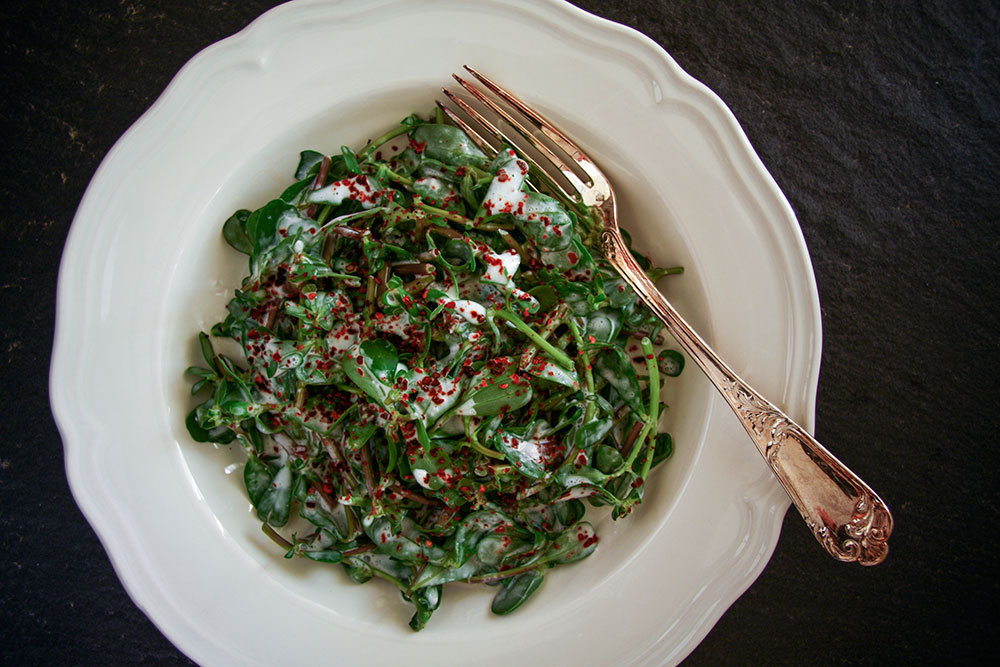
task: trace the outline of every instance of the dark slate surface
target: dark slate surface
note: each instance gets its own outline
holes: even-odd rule
[[[898,522],[889,560],[874,570],[836,563],[823,554],[791,513],[773,558],[758,581],[734,604],[686,664],[872,664],[984,661],[994,630],[991,611],[997,600],[997,427],[998,235],[998,89],[1000,28],[997,2],[800,2],[736,3],[731,0],[583,2],[579,6],[648,34],[728,103],[798,215],[816,267],[825,338],[816,433],[890,502]],[[116,140],[156,98],[177,70],[200,49],[237,31],[272,4],[261,0],[34,2],[8,0],[0,9],[3,58],[0,80],[3,138],[0,220],[0,353],[3,364],[3,435],[0,452],[0,654],[12,664],[189,664],[126,597],[99,542],[73,503],[64,475],[61,442],[49,412],[46,387],[58,260],[76,206],[101,159]]]

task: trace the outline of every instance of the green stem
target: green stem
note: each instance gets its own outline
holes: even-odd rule
[[[501,460],[505,459],[504,455],[480,444],[474,432],[471,427],[471,417],[467,416],[463,418],[465,433],[468,443],[473,450],[485,456],[496,459]]]
[[[414,180],[410,178],[397,173],[382,164],[381,168],[389,179],[397,182],[407,187],[413,186]]]
[[[515,225],[508,223],[481,223],[476,226],[477,230],[483,231],[496,232],[514,230]]]
[[[522,260],[526,265],[528,263],[529,257],[522,246],[517,240],[513,238],[509,232],[501,228],[498,232],[501,238],[508,246],[516,251]]]
[[[414,365],[416,367],[421,367],[425,365],[427,356],[430,350],[431,342],[431,325],[426,323],[425,327],[424,346]]]
[[[359,154],[360,157],[367,159],[376,149],[390,140],[396,137],[409,132],[410,128],[406,126],[399,126],[378,137],[369,143]]]
[[[531,564],[495,573],[470,577],[464,581],[471,583],[482,583],[496,581],[514,576],[540,567],[546,565],[546,560],[539,560]]]
[[[371,209],[343,215],[328,221],[320,228],[319,233],[323,233],[327,232],[329,228],[333,227],[356,220],[374,216],[378,214],[383,214],[388,210],[384,207],[376,207]]]
[[[655,281],[664,276],[671,275],[678,275],[683,273],[684,269],[682,266],[677,266],[673,267],[652,269],[646,272],[647,276],[650,280]]]
[[[574,317],[570,317],[567,321],[569,327],[576,342],[583,368],[588,400],[585,407],[584,424],[589,423],[592,419],[595,408],[595,404],[593,399],[594,393],[594,384],[592,367],[589,354],[584,348],[584,342]]]
[[[413,203],[415,207],[433,215],[461,224],[467,228],[473,228],[473,221],[470,219],[457,213],[429,205],[423,202],[418,196],[413,197]]]
[[[333,204],[326,204],[319,212],[316,218],[317,223],[323,225],[333,208]]]
[[[372,574],[376,577],[380,578],[393,583],[399,588],[404,591],[408,590],[408,586],[405,582],[390,575],[374,567],[370,568]]]
[[[279,534],[267,523],[262,523],[262,531],[273,541],[279,546],[285,549],[286,551],[292,549],[294,545],[286,540],[284,537]]]
[[[647,369],[649,376],[649,383],[650,397],[648,415],[648,420],[652,428],[655,429],[659,414],[660,392],[659,370],[652,344],[648,337],[643,337],[640,342],[646,359]]]
[[[646,456],[639,478],[645,480],[649,472],[653,458],[653,447],[655,443],[655,435],[659,414],[660,392],[660,382],[658,365],[651,341],[648,337],[644,337],[640,342],[646,358],[647,367],[649,374],[650,401],[649,408],[648,425],[652,434],[649,447]]]
[[[348,280],[353,281],[357,283],[361,283],[361,277],[357,275],[334,273],[324,275],[324,277],[332,279]]]
[[[376,286],[373,275],[369,274],[367,282],[365,301],[363,311],[363,315],[367,326],[369,324],[375,305],[375,296]]]
[[[541,338],[547,340],[550,336],[559,326],[562,322],[568,310],[568,306],[564,303],[560,302],[548,318],[545,325],[540,329],[538,333]],[[519,363],[519,368],[523,371],[527,369],[538,351],[538,347],[532,344],[522,352]]]
[[[577,389],[569,388],[551,396],[543,403],[539,407],[539,412],[546,412],[553,409],[571,395],[580,390]]]
[[[647,419],[628,457],[621,467],[611,475],[616,476],[630,469],[642,448],[651,429],[650,423]]]
[[[509,322],[517,329],[530,339],[535,344],[544,351],[555,361],[561,366],[567,370],[574,370],[574,363],[567,355],[543,338],[526,323],[520,318],[509,311],[505,309],[497,309],[493,314]]]

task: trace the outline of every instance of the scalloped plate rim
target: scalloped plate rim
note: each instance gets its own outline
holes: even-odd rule
[[[64,312],[71,290],[67,278],[81,254],[73,254],[83,242],[85,214],[95,205],[96,193],[105,173],[126,145],[158,119],[200,77],[221,65],[212,59],[240,56],[239,61],[254,60],[252,51],[256,37],[268,30],[281,30],[280,21],[287,16],[289,21],[302,8],[327,4],[302,0],[273,8],[232,36],[205,48],[185,64],[152,106],[129,128],[106,155],[86,191],[74,219],[61,262],[57,304],[57,320],[50,379],[50,392],[53,411],[64,441],[67,475],[75,498],[110,556],[116,572],[137,605],[159,625],[158,610],[145,604],[152,594],[147,583],[135,578],[134,568],[143,566],[114,557],[123,537],[114,528],[117,520],[97,503],[103,489],[82,477],[86,451],[84,445],[98,436],[95,423],[70,428],[70,418],[86,418],[86,414],[66,391],[65,379],[71,353],[65,345],[70,335],[64,328],[67,316]],[[545,10],[564,11],[597,32],[617,32],[624,38],[641,41],[680,82],[697,90],[712,104],[742,145],[744,152],[786,213],[785,219],[791,223],[788,230],[797,241],[810,281],[805,287],[812,306],[813,346],[805,396],[806,425],[811,428],[814,417],[815,389],[818,378],[821,341],[818,296],[804,239],[789,205],[756,154],[732,113],[714,93],[683,71],[672,58],[649,38],[634,30],[592,15],[576,7],[554,0],[545,0]],[[735,586],[728,586],[692,630],[687,641],[670,654],[670,660],[680,659],[694,648],[733,601],[749,587],[763,569],[776,545],[788,499],[780,489],[773,485],[754,499],[756,505],[767,509],[763,537],[751,566]],[[188,655],[199,655],[202,651],[177,634],[176,628],[160,627]],[[390,0],[371,10],[394,3]]]

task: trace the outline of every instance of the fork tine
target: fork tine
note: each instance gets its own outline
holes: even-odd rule
[[[561,131],[527,104],[492,80],[468,65],[463,67],[485,86],[495,94],[532,121],[536,127],[577,162],[591,162],[578,146],[564,135]]]
[[[485,131],[491,135],[498,141],[513,145],[517,143],[506,133],[464,101],[447,89],[443,87],[444,94],[458,107],[471,118],[481,125]],[[574,173],[567,174],[567,180],[577,189],[578,193],[571,193],[546,174],[540,167],[538,171],[545,179],[546,184],[567,199],[573,200],[579,198],[579,193],[584,191],[586,187]],[[560,172],[566,174],[565,170],[560,168]]]
[[[505,102],[528,118],[555,144],[565,151],[589,177],[593,185],[592,190],[598,204],[611,196],[610,184],[607,178],[596,164],[572,141],[563,134],[558,128],[548,121],[536,111],[517,97],[472,67],[465,65],[464,69]]]
[[[438,101],[436,104],[452,122],[462,130],[482,151],[488,155],[496,152],[496,149],[467,123],[450,109]],[[443,91],[448,95],[448,91]]]
[[[442,88],[442,92],[449,98],[449,100],[469,116],[480,124],[483,129],[499,142],[509,141],[496,126],[476,111],[463,100],[459,98],[452,92],[446,88]]]
[[[577,190],[589,187],[594,183],[584,183],[569,166],[546,145],[538,140],[535,136],[509,113],[475,87],[457,75],[453,74],[453,78],[478,100],[499,116],[512,127],[535,149],[553,164]],[[544,132],[544,127],[535,122],[533,116],[525,114],[533,123],[536,128]],[[523,107],[514,106],[519,110]]]

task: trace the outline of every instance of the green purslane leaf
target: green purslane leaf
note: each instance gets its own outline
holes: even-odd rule
[[[294,174],[295,181],[300,181],[317,172],[320,164],[324,158],[324,154],[313,150],[305,150],[300,153],[300,159]]]
[[[602,309],[592,313],[587,317],[585,330],[583,332],[585,343],[602,347],[612,344],[618,337],[621,327],[621,319],[619,314],[610,310]]]
[[[409,623],[410,627],[415,631],[419,631],[425,626],[431,615],[438,607],[440,603],[442,593],[442,589],[440,585],[426,586],[417,590],[410,599],[416,608],[416,610]]]
[[[623,466],[624,460],[619,451],[612,446],[606,445],[601,445],[597,450],[595,458],[596,468],[603,473],[609,474]]]
[[[197,442],[211,442],[219,444],[226,444],[235,440],[235,433],[224,425],[205,426],[204,421],[204,416],[214,401],[210,400],[192,410],[186,418],[185,423],[187,429],[192,438]]]
[[[506,357],[498,359],[498,363],[508,368],[496,376],[488,369],[472,377],[468,388],[454,414],[486,417],[514,411],[528,404],[532,398],[532,387],[517,371],[515,360]]]
[[[359,174],[363,173],[358,161],[357,157],[353,151],[347,146],[341,146],[341,153],[347,171],[353,174]]]
[[[284,190],[278,198],[279,200],[290,203],[295,203],[307,192],[314,181],[314,177],[308,177],[289,186]]]
[[[659,370],[667,376],[676,377],[683,371],[685,361],[683,355],[676,351],[671,349],[664,349],[658,354],[657,359]]]
[[[545,561],[552,565],[565,564],[580,560],[590,555],[596,548],[599,540],[591,524],[585,521],[581,521],[576,525],[566,529],[555,541],[545,555]]]
[[[253,243],[247,233],[247,222],[251,212],[246,209],[240,209],[227,219],[223,226],[223,235],[228,244],[241,253],[249,255],[253,252]]]
[[[539,587],[545,576],[537,570],[532,570],[504,580],[491,605],[491,611],[498,615],[506,615],[518,609]]]
[[[481,166],[488,161],[487,156],[459,129],[450,125],[434,124],[422,124],[412,132],[413,141],[418,145],[422,145],[422,154],[428,157],[450,165],[461,166],[466,165]]]
[[[485,535],[500,533],[504,534],[513,529],[514,524],[512,520],[502,513],[494,510],[485,510],[470,513],[462,522],[453,537],[454,561],[455,565],[462,565],[474,554],[479,543]]]
[[[283,526],[288,522],[291,506],[292,487],[294,482],[292,470],[288,465],[276,468],[251,455],[244,469],[244,481],[249,497],[257,512],[258,517],[263,521],[275,527]]]
[[[375,578],[391,583],[415,609],[409,626],[420,631],[440,605],[446,584],[459,581],[497,585],[491,608],[496,615],[512,613],[536,592],[549,570],[588,557],[598,545],[587,507],[607,505],[614,519],[626,516],[641,502],[651,469],[671,456],[674,443],[655,428],[662,410],[659,385],[681,370],[684,357],[651,347],[661,326],[600,252],[601,213],[550,195],[507,149],[492,160],[441,115],[429,120],[413,114],[357,151],[344,145],[331,156],[315,150],[302,151],[291,184],[257,210],[240,209],[221,224],[225,242],[248,257],[248,273],[234,289],[223,320],[197,336],[197,363],[186,370],[198,399],[184,420],[193,441],[236,444],[247,453],[243,482],[258,519],[286,557],[339,565],[350,581],[363,583]],[[667,276],[678,271],[657,269],[639,255],[650,276]]]
[[[385,407],[391,390],[398,363],[398,353],[391,343],[383,339],[373,339],[365,342],[348,350],[343,357],[343,371],[347,378],[380,404]]]
[[[611,386],[625,403],[629,409],[645,418],[646,408],[642,400],[642,393],[635,368],[619,347],[610,347],[607,351],[597,355],[593,363],[595,372]]]
[[[532,479],[540,479],[545,476],[544,455],[542,451],[543,445],[539,436],[539,422],[534,422],[532,427],[512,428],[495,431],[490,440],[490,447],[504,454],[505,458],[522,474]]]

